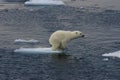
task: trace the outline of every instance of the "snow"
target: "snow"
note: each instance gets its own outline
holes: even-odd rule
[[[102,55],[102,56],[109,57],[116,57],[120,58],[120,51],[115,51],[117,52],[107,53]]]
[[[31,1],[27,1],[26,0],[25,5],[64,5],[64,2],[59,0],[29,0]]]

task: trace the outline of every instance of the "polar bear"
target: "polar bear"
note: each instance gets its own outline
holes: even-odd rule
[[[82,32],[78,31],[71,31],[57,30],[59,31],[54,31],[56,32],[52,33],[49,39],[49,42],[52,46],[52,50],[64,50],[66,47],[69,41],[74,40],[72,39],[76,39],[80,37],[84,37],[84,34]]]

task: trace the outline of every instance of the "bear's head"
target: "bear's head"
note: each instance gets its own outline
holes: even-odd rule
[[[73,36],[74,39],[86,36],[80,31],[73,31],[72,33],[74,37]]]

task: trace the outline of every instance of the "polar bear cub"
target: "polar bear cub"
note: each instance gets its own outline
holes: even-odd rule
[[[79,37],[84,37],[84,34],[82,32],[78,31],[71,31],[57,30],[59,31],[54,31],[56,32],[52,33],[49,39],[49,43],[52,45],[52,50],[64,50],[66,47],[69,41],[73,40],[74,39],[81,38]]]

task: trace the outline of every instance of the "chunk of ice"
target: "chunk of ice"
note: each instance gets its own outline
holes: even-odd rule
[[[13,42],[18,43],[38,43],[40,41],[33,39],[28,40],[22,39],[17,39]]]
[[[55,51],[54,51],[50,48],[22,48],[14,50],[15,53],[19,53],[32,54],[47,54],[52,53],[50,54],[55,53],[62,53],[64,51],[57,51],[59,50]]]
[[[120,51],[115,51],[117,52],[107,53],[102,55],[102,56],[109,57],[116,57],[120,58]]]
[[[31,1],[27,1],[23,4],[28,5],[64,5],[64,2],[59,0],[29,0]]]

